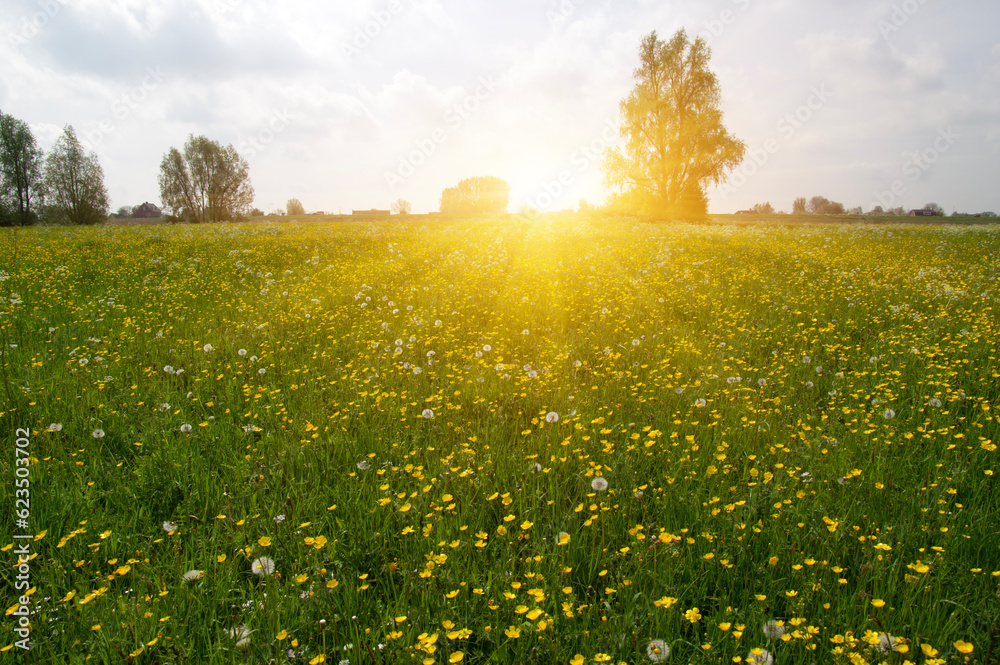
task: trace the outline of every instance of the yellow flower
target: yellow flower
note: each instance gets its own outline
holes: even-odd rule
[[[520,630],[513,626],[511,626],[504,630],[506,636],[511,639],[516,639],[520,637]]]
[[[879,608],[883,607],[885,604],[884,600],[880,599],[874,599],[870,602],[874,607]]]
[[[685,619],[693,624],[698,622],[702,617],[700,613],[699,608],[695,607],[685,612]]]
[[[464,652],[458,651],[452,654],[449,658],[449,663],[457,663],[463,660],[464,656]]]
[[[278,641],[282,641],[287,638],[288,635],[286,630],[282,630],[276,635],[275,639]]]
[[[217,556],[217,563],[222,563],[226,561],[227,555],[225,554],[221,554]]]
[[[972,653],[974,649],[973,645],[962,640],[959,640],[954,643],[955,648],[960,652],[964,654],[968,654]]]
[[[924,643],[920,645],[922,651],[924,655],[930,658],[935,656],[938,654],[938,650],[934,649],[930,644]]]
[[[322,663],[326,662],[326,658],[324,654],[320,654],[309,661],[309,665],[318,665]]]
[[[338,587],[339,586],[339,582],[335,579],[331,579],[326,583],[326,587],[330,589],[334,589]]]
[[[271,545],[272,541],[270,537],[263,536],[258,540],[258,544],[262,547],[267,547]]]
[[[577,654],[570,660],[570,665],[583,665],[585,661],[585,657],[581,654]]]

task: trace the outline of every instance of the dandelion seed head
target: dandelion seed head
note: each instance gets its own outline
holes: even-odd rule
[[[769,620],[763,624],[762,631],[766,639],[770,641],[774,641],[780,638],[785,632],[785,627],[773,620]]]
[[[251,569],[252,573],[260,577],[265,577],[274,573],[275,569],[275,563],[270,557],[259,557],[252,562]]]
[[[184,573],[182,577],[182,582],[186,584],[194,582],[200,580],[204,575],[204,571],[196,570],[190,570]]]
[[[898,644],[895,638],[887,634],[880,634],[878,637],[879,642],[878,647],[883,653],[896,652]]]
[[[670,657],[670,648],[663,640],[657,639],[651,641],[647,646],[646,652],[648,658],[651,662],[658,663],[664,662]]]
[[[756,665],[773,665],[773,657],[767,649],[757,648],[751,650],[744,662]]]

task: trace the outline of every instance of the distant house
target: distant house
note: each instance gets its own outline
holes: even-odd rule
[[[147,202],[135,207],[132,212],[132,218],[158,218],[162,217],[162,211],[154,204]]]
[[[752,210],[739,210],[734,214],[741,215],[751,215],[756,213]]]
[[[391,214],[390,210],[381,210],[372,208],[368,210],[352,210],[352,216],[363,217],[387,217]]]
[[[926,209],[914,209],[909,212],[909,216],[935,216],[934,211]]]

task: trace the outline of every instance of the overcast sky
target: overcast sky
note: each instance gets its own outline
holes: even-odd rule
[[[769,200],[778,210],[790,210],[794,197],[821,195],[851,207],[943,205],[946,212],[1000,210],[1000,3],[995,0],[798,0],[504,0],[378,0],[371,2],[212,0],[5,0],[0,20],[0,110],[27,121],[47,151],[67,123],[99,155],[113,207],[159,201],[157,175],[163,154],[195,133],[234,146],[249,160],[257,207],[270,211],[297,196],[308,211],[386,208],[399,197],[411,201],[414,212],[437,211],[441,190],[468,176],[497,175],[512,184],[510,212],[526,204],[542,209],[575,208],[580,198],[601,202],[600,151],[617,140],[618,104],[632,87],[641,37],[654,29],[665,40],[681,29],[709,40],[727,127],[750,148],[745,163],[722,187],[710,189],[710,212],[725,213]]]

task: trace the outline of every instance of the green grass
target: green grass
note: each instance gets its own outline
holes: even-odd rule
[[[428,220],[418,217],[388,222],[308,222],[7,230],[0,251],[4,455],[0,464],[7,560],[0,646],[17,642],[17,535],[30,534],[31,662],[246,663],[648,662],[647,645],[660,638],[671,648],[671,662],[731,663],[765,647],[777,663],[995,662],[1000,583],[998,492],[997,226],[651,224],[609,219]],[[16,428],[30,428],[30,516],[27,530],[15,523]],[[774,619],[786,632],[768,641],[761,627]],[[262,556],[275,563],[271,576],[253,573]],[[879,635],[891,635],[900,651],[880,651]]]

